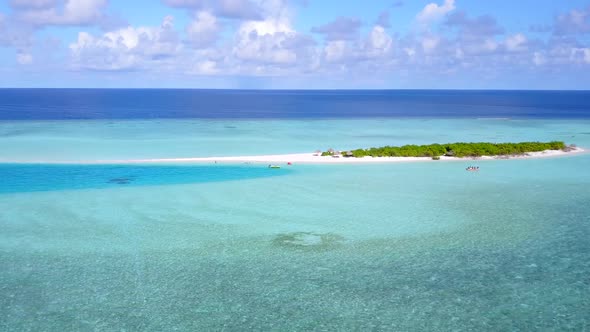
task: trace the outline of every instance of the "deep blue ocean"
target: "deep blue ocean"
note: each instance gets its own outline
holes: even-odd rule
[[[590,118],[590,91],[500,91],[452,90],[320,90],[314,91],[278,90],[202,90],[150,89],[0,89],[0,120],[89,119],[153,119],[157,118],[238,119],[298,119],[331,118],[402,117],[423,117],[427,118],[454,117],[469,118],[488,117],[533,118]]]

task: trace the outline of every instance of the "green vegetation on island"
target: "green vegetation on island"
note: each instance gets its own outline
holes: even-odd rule
[[[472,143],[459,143],[439,144],[421,145],[387,146],[375,148],[362,149],[358,149],[345,152],[343,155],[347,157],[363,157],[367,156],[376,157],[432,157],[437,160],[439,156],[466,157],[499,156],[522,155],[531,152],[538,152],[548,150],[563,150],[568,148],[564,142],[558,141],[550,142],[532,142],[510,143],[488,143],[484,142]],[[333,156],[340,153],[332,149],[322,153],[322,156]]]

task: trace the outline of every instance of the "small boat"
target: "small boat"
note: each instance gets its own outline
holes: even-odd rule
[[[276,169],[280,169],[282,167],[278,165],[268,165],[268,168]]]

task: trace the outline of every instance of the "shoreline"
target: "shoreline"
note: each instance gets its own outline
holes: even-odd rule
[[[434,160],[430,157],[364,157],[360,158],[352,157],[345,157],[319,156],[312,153],[283,154],[271,155],[243,156],[209,157],[179,158],[120,159],[107,160],[65,161],[6,161],[0,160],[0,163],[34,164],[145,164],[186,163],[203,163],[214,164],[218,163],[222,164],[235,163],[253,163],[258,164],[262,163],[279,164],[295,163],[302,164],[336,164],[381,163],[427,162],[472,161],[498,160],[531,159],[562,157],[566,157],[590,152],[582,148],[577,147],[568,152],[560,150],[548,150],[537,152],[531,152],[524,155],[467,157],[464,158],[441,156],[439,160]]]

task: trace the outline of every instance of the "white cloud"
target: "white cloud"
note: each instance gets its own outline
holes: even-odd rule
[[[297,37],[296,33],[290,26],[289,22],[285,20],[272,18],[262,21],[248,21],[243,23],[240,27],[237,33],[237,40],[232,52],[238,59],[255,62],[259,62],[273,64],[291,64],[297,61],[297,56],[295,50],[285,45],[288,40]]]
[[[411,58],[415,56],[416,55],[416,51],[415,48],[409,47],[407,47],[403,49],[406,55]]]
[[[17,22],[11,17],[0,13],[0,46],[5,46],[14,47],[20,50],[26,49],[30,49],[32,42],[32,32],[30,28],[21,24]]]
[[[0,15],[0,45],[14,47],[18,63],[26,64],[34,62],[37,69],[47,59],[34,43],[35,31],[50,25],[86,26],[99,25],[104,31],[81,29],[76,40],[69,45],[71,67],[80,70],[124,70],[153,71],[202,75],[288,76],[305,75],[355,74],[362,78],[404,72],[408,75],[475,75],[481,73],[545,65],[549,68],[560,65],[576,68],[590,64],[590,49],[586,40],[577,34],[587,31],[582,13],[572,12],[560,17],[562,35],[558,35],[554,30],[550,38],[529,39],[524,33],[508,32],[491,15],[471,16],[465,12],[456,10],[455,0],[433,0],[416,15],[413,24],[420,27],[403,36],[388,29],[388,16],[383,15],[365,31],[360,20],[354,18],[347,20],[341,19],[316,27],[315,32],[323,34],[327,38],[317,38],[312,29],[305,32],[296,30],[288,4],[283,0],[161,0],[170,5],[186,9],[193,16],[185,27],[175,30],[173,17],[166,17],[160,26],[143,26],[105,27],[107,0],[11,0],[12,12],[7,18]],[[256,4],[253,11],[244,6],[249,3]]]
[[[261,1],[239,0],[163,0],[164,3],[172,7],[183,8],[201,11],[208,11],[218,16],[233,19],[241,19],[258,20],[263,19],[263,7],[258,3]]]
[[[533,63],[538,66],[544,65],[547,61],[544,55],[540,52],[534,52],[533,57]]]
[[[505,42],[506,47],[508,51],[517,52],[526,50],[526,47],[527,39],[523,34],[519,33],[508,37]]]
[[[31,6],[15,13],[19,20],[36,26],[59,25],[76,25],[80,26],[96,24],[105,17],[103,11],[108,4],[107,0],[66,0],[62,10],[61,11],[55,3],[53,7],[35,6]]]
[[[560,35],[567,35],[584,34],[590,32],[590,5],[586,8],[577,10],[575,9],[567,13],[557,16],[554,23],[554,33]]]
[[[77,41],[69,45],[70,51],[75,67],[97,70],[125,70],[134,69],[150,62],[156,62],[179,53],[180,45],[173,24],[173,17],[166,16],[160,27],[129,27],[105,33],[100,36],[94,36],[85,32],[79,32]]]
[[[270,19],[259,21],[248,21],[242,24],[239,29],[238,34],[244,35],[245,34],[250,34],[254,32],[258,35],[262,36],[265,35],[273,35],[279,33],[294,33],[294,30],[292,29],[288,20],[283,18],[268,18]]]
[[[331,62],[339,62],[345,59],[349,56],[351,52],[348,48],[347,42],[342,40],[334,40],[336,41],[331,41],[326,44],[324,49],[325,57],[326,61]]]
[[[332,68],[353,68],[359,65],[365,66],[368,63],[375,65],[381,64],[384,60],[390,59],[392,55],[393,45],[393,39],[381,25],[375,25],[366,36],[352,40],[332,40],[327,42],[323,49],[323,58],[328,63],[339,65]]]
[[[498,44],[495,40],[491,39],[486,39],[483,45],[483,49],[490,52],[494,51],[498,48]]]
[[[329,23],[320,26],[312,27],[311,32],[320,34],[324,35],[326,39],[330,41],[339,40],[350,40],[358,38],[360,28],[362,24],[361,20],[357,18],[343,17],[338,17],[337,19]]]
[[[555,65],[578,64],[586,64],[590,63],[590,48],[583,47],[573,44],[567,44],[558,44],[554,45],[549,49],[549,53],[550,57],[548,62]]]
[[[215,61],[207,60],[203,61],[200,61],[195,65],[192,73],[194,74],[201,75],[213,75],[219,73],[219,70]]]
[[[0,45],[14,47],[17,51],[16,61],[21,64],[30,64],[35,57],[38,63],[43,63],[50,54],[36,55],[43,46],[38,43],[45,38],[36,35],[37,30],[50,26],[86,26],[111,24],[116,21],[105,13],[109,0],[10,0],[9,4],[12,10],[9,16],[0,19]],[[55,47],[49,50],[54,51]]]
[[[297,32],[291,24],[291,14],[285,0],[260,0],[256,2],[262,4],[266,14],[265,19],[244,21],[239,26],[234,36],[232,45],[230,47],[231,52],[225,52],[224,66],[225,72],[243,75],[261,75],[268,76],[302,74],[317,69],[319,65],[320,51],[312,37],[308,35]]]
[[[192,45],[196,48],[202,48],[210,46],[216,42],[220,29],[216,17],[206,11],[201,11],[196,13],[194,19],[187,25],[186,29],[187,39],[191,45]]]
[[[57,5],[57,0],[10,0],[10,3],[11,7],[19,9],[20,8],[46,8],[53,7]]]
[[[23,65],[27,65],[32,63],[33,62],[33,58],[31,54],[27,53],[18,52],[17,55],[16,59],[19,64]]]
[[[580,63],[585,64],[590,64],[590,48],[577,48],[577,47],[571,49],[569,58],[570,62],[580,64]]]
[[[382,26],[375,26],[371,31],[369,36],[369,40],[370,52],[377,52],[377,54],[386,54],[391,50],[393,41],[391,37],[390,37]]]
[[[427,36],[422,39],[421,44],[422,48],[425,53],[430,53],[439,45],[441,40],[439,36]]]
[[[107,0],[68,0],[65,5],[63,15],[56,20],[64,24],[86,24],[94,21],[101,16],[100,10],[107,6]]]
[[[439,20],[447,14],[455,9],[455,0],[444,0],[444,2],[441,6],[435,3],[431,3],[425,6],[421,12],[416,16],[417,21],[422,24],[427,24],[434,21]]]

